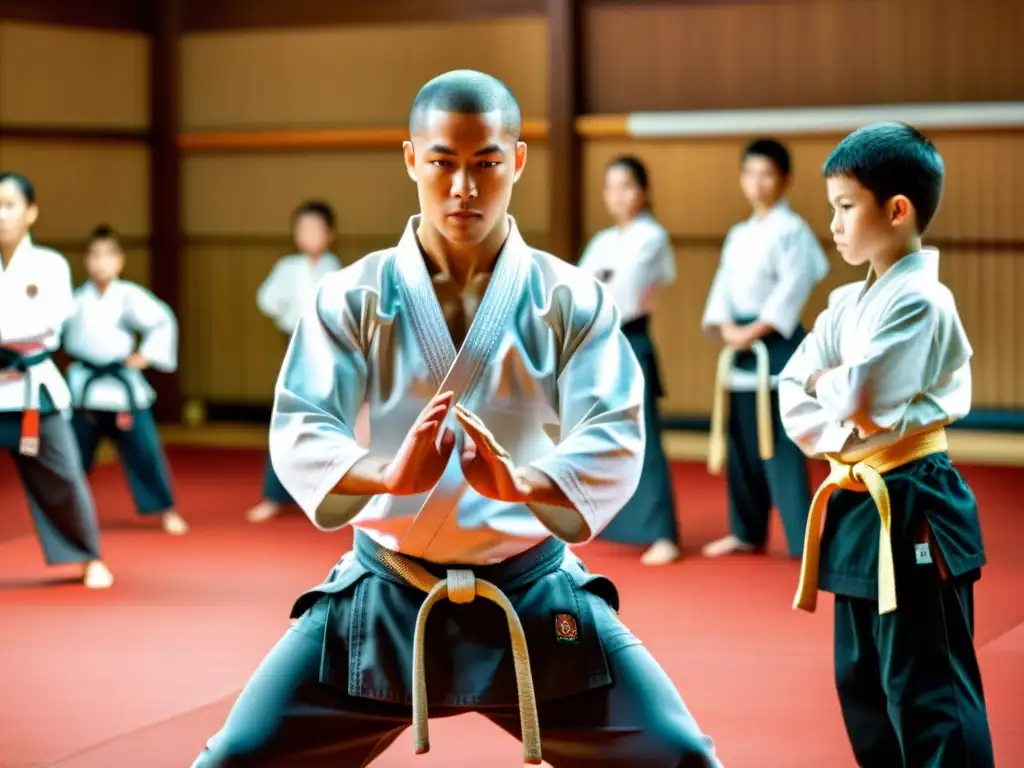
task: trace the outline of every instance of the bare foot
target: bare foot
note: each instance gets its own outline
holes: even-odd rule
[[[99,560],[95,560],[86,564],[83,571],[83,581],[86,588],[93,589],[106,589],[112,586],[114,582],[114,578],[112,574],[105,564]]]
[[[650,566],[657,566],[669,564],[681,558],[682,554],[678,545],[674,542],[668,539],[661,539],[652,544],[641,557],[641,563]]]
[[[736,554],[755,553],[759,548],[754,545],[741,540],[732,533],[726,536],[705,545],[702,549],[702,554],[706,557],[718,557]]]
[[[163,530],[170,535],[179,536],[187,534],[190,528],[187,522],[173,509],[164,513],[161,520]]]
[[[249,510],[246,514],[246,519],[251,523],[261,523],[276,517],[280,512],[283,506],[268,500],[264,500],[257,505]]]

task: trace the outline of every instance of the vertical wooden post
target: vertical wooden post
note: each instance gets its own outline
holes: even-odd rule
[[[179,128],[180,80],[179,52],[181,31],[181,3],[177,0],[149,0],[151,41],[149,105],[151,141],[150,152],[150,174],[151,288],[156,295],[166,302],[180,319],[181,303],[181,172],[177,136]],[[153,411],[160,422],[178,422],[181,416],[182,399],[180,374],[153,376],[153,384],[158,397]]]
[[[547,0],[547,15],[549,62],[548,114],[549,126],[550,206],[550,252],[574,264],[579,256],[582,234],[582,182],[580,142],[575,129],[575,121],[583,106],[582,47],[582,0]]]

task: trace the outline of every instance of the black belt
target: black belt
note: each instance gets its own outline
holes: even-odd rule
[[[89,390],[99,380],[106,377],[111,377],[117,380],[123,387],[128,398],[129,410],[118,413],[117,418],[117,426],[121,429],[126,431],[132,428],[134,419],[133,414],[138,410],[138,406],[133,386],[127,375],[127,369],[122,362],[114,362],[101,365],[81,360],[77,361],[89,372],[89,376],[83,386],[81,396],[82,407],[85,407]]]

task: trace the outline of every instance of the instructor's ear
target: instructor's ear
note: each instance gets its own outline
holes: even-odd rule
[[[527,156],[527,144],[521,141],[516,143],[515,156],[515,171],[513,181],[513,183],[518,182],[525,168]]]
[[[416,182],[418,181],[415,169],[415,151],[412,142],[407,140],[403,142],[403,153],[408,175],[412,181]]]

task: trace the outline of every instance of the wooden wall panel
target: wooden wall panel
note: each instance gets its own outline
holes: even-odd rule
[[[947,165],[947,194],[927,241],[942,247],[942,278],[954,292],[974,350],[974,396],[975,408],[1024,409],[1024,316],[1014,310],[1024,301],[1024,223],[1018,213],[1024,206],[1024,133],[947,133],[934,136]],[[738,158],[745,141],[737,139],[662,142],[587,142],[584,153],[585,227],[587,237],[608,223],[601,200],[601,177],[605,163],[616,154],[627,152],[641,156],[651,171],[654,209],[674,239],[679,279],[662,297],[654,324],[655,339],[659,343],[667,390],[665,412],[676,414],[706,414],[710,411],[712,378],[718,349],[703,338],[698,325],[727,227],[749,214],[738,187]],[[813,295],[804,316],[808,325],[824,306],[830,289],[862,275],[843,263],[832,248],[828,230],[829,214],[819,168],[838,137],[797,138],[789,143],[795,165],[790,201],[824,241],[833,271]]]
[[[1019,41],[1024,29],[1024,3],[1014,0],[780,0],[771,2],[724,0],[712,3],[595,5],[586,9],[587,112],[620,113],[637,111],[838,105],[916,102],[1016,100],[1024,99],[1024,50]]]
[[[148,149],[145,145],[127,146],[81,143],[70,144],[20,140],[4,142],[0,150],[0,165],[27,174],[35,184],[41,214],[34,231],[37,237],[66,240],[84,238],[96,224],[107,222],[129,237],[143,237],[149,234],[148,185]]]
[[[80,259],[89,231],[102,222],[117,228],[124,236],[127,254],[125,278],[149,285],[148,150],[145,145],[133,146],[80,143],[71,144],[17,140],[0,142],[0,168],[16,170],[31,178],[36,188],[40,216],[32,235],[38,243],[60,250],[69,259],[77,283],[85,279]]]
[[[448,69],[471,68],[488,71],[504,80],[516,93],[526,117],[546,117],[547,73],[546,26],[543,19],[528,18],[450,23],[394,24],[383,26],[329,27],[267,31],[191,33],[182,40],[183,129],[314,127],[404,124],[413,97],[427,79]]]
[[[10,22],[0,24],[0,124],[12,126],[143,128],[148,127],[148,38],[141,33],[98,30]]]
[[[296,204],[309,196],[327,199],[338,212],[339,238],[335,249],[343,263],[349,263],[374,250],[396,243],[409,217],[418,210],[414,184],[406,176],[400,151],[385,152],[235,155],[198,155],[185,158],[185,221],[188,238],[183,258],[182,357],[183,389],[188,396],[223,402],[268,404],[285,345],[282,335],[255,307],[255,292],[278,258],[293,251],[289,229],[289,217]],[[547,220],[547,151],[542,144],[531,147],[527,168],[514,194],[512,212],[529,241],[542,248],[546,246]]]

